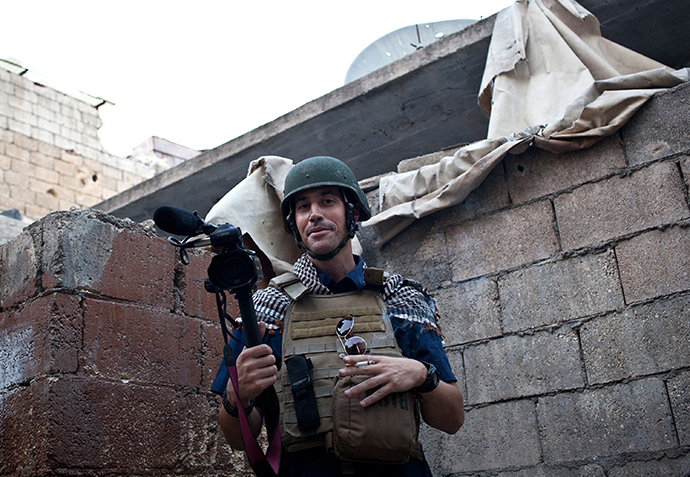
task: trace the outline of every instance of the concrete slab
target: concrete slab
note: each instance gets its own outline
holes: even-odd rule
[[[317,99],[269,123],[188,161],[95,206],[113,215],[139,221],[147,220],[160,205],[170,205],[206,214],[212,205],[245,176],[249,162],[263,155],[280,155],[297,161],[316,154],[333,155],[348,163],[359,180],[395,170],[401,160],[435,152],[445,148],[485,138],[488,121],[477,105],[476,101],[495,18],[492,16]],[[614,0],[581,0],[581,4],[600,19],[603,34],[614,41],[675,67],[690,64],[690,50],[676,46],[690,43],[690,30],[683,27],[690,13],[690,4],[682,0],[630,0],[623,5]]]

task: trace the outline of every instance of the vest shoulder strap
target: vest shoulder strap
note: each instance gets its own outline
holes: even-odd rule
[[[388,273],[381,269],[375,268],[364,268],[364,279],[367,286],[376,287],[383,287],[387,278],[388,278]]]
[[[293,272],[287,272],[274,278],[270,281],[269,285],[274,287],[284,292],[292,301],[296,301],[309,292],[309,290],[299,279]]]

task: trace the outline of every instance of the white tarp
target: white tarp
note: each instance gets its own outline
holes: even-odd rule
[[[605,137],[613,134],[656,92],[688,81],[688,69],[676,71],[603,38],[596,18],[573,0],[519,0],[497,15],[478,101],[483,110],[490,115],[487,139],[459,149],[453,156],[444,157],[440,162],[410,172],[382,177],[380,181],[381,212],[362,225],[373,227],[378,237],[377,246],[381,246],[417,219],[459,203],[478,185],[507,153],[519,154],[532,144],[547,150],[560,153],[589,147]]]

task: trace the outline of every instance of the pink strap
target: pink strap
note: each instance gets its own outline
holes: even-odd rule
[[[281,438],[280,427],[278,422],[273,430],[272,435],[269,435],[269,445],[265,456],[256,439],[253,433],[247,417],[244,412],[238,391],[238,378],[236,366],[227,366],[229,372],[238,405],[238,412],[240,423],[241,433],[246,453],[251,466],[255,472],[260,477],[270,477],[277,476],[280,464],[281,444]],[[274,400],[273,405],[278,406],[277,399],[275,392],[271,394]],[[271,434],[271,429],[266,430]]]

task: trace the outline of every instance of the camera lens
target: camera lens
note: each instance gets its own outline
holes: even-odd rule
[[[256,281],[254,263],[252,259],[245,254],[240,252],[228,252],[217,255],[213,258],[208,270],[208,274],[209,278],[214,285],[219,288],[228,290],[238,288],[252,283]]]

